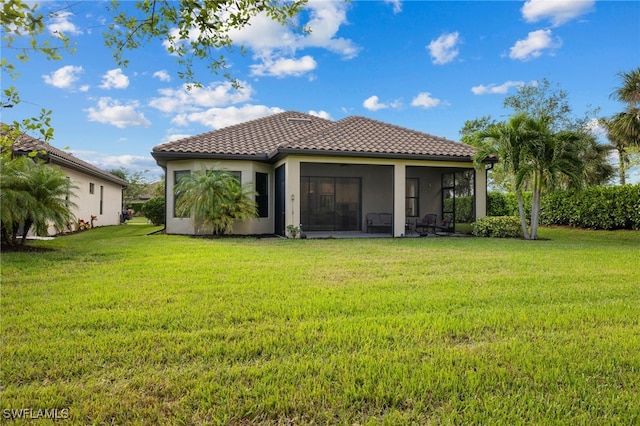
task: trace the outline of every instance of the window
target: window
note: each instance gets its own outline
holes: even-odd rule
[[[257,206],[258,217],[263,218],[268,217],[268,174],[264,173],[256,172],[255,177],[255,190],[257,193],[255,199]]]
[[[419,180],[416,178],[407,178],[406,181],[405,195],[406,199],[406,213],[405,213],[407,217],[419,217]]]
[[[94,183],[89,183],[89,192],[90,194],[94,194],[95,192],[95,187]]]
[[[228,171],[228,174],[235,178],[240,186],[242,183],[242,176],[240,171]]]
[[[104,192],[104,188],[101,184],[100,189],[100,195],[99,210],[99,214],[102,215],[103,213],[103,204]]]
[[[176,192],[175,189],[176,185],[179,183],[181,178],[185,176],[190,176],[190,170],[182,170],[178,171],[174,171],[174,195],[173,216],[177,218],[185,218],[190,216],[186,212],[183,216],[177,213],[177,207],[179,199],[182,194],[180,192]]]

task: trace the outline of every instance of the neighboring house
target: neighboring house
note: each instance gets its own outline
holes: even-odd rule
[[[37,151],[39,157],[52,167],[57,167],[65,173],[75,187],[73,191],[75,196],[70,199],[77,207],[70,209],[76,218],[76,224],[69,224],[68,230],[76,230],[78,220],[91,223],[91,217],[96,216],[93,226],[119,225],[122,211],[122,191],[128,185],[127,181],[111,174],[47,143],[23,134],[14,142],[12,149],[15,155],[27,155],[32,152]],[[48,233],[52,235],[66,230],[57,230],[51,226]]]
[[[456,190],[472,201],[472,216],[478,218],[486,215],[486,168],[474,169],[473,161],[474,149],[467,145],[363,117],[353,116],[333,121],[297,112],[284,112],[266,117],[153,147],[152,155],[166,172],[166,232],[172,234],[195,234],[199,231],[192,217],[178,217],[175,211],[174,186],[181,175],[199,169],[216,167],[229,170],[238,176],[243,184],[254,183],[259,218],[234,225],[234,234],[271,234],[286,235],[287,225],[302,226],[303,231],[367,231],[367,213],[391,213],[390,225],[386,231],[397,237],[404,235],[416,220],[428,213],[438,214],[440,218],[455,215]],[[462,189],[457,182],[467,182]]]

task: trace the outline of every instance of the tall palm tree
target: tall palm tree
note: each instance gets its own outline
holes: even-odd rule
[[[584,163],[580,155],[580,148],[579,143],[583,135],[570,131],[553,132],[549,126],[549,121],[544,117],[528,119],[526,123],[528,134],[524,163],[516,175],[516,186],[527,180],[532,182],[531,226],[530,239],[537,239],[539,223],[541,199],[542,193],[546,190],[552,190],[558,188],[561,181],[560,177],[564,176],[576,187],[582,186],[583,181]]]
[[[512,189],[516,195],[523,234],[526,239],[530,237],[524,209],[523,192],[523,181],[517,182],[516,177],[525,160],[524,156],[527,143],[528,132],[526,128],[526,124],[527,118],[526,114],[522,113],[512,116],[508,122],[498,123],[478,132],[474,135],[476,150],[474,161],[479,164],[491,155],[497,155],[509,177],[510,177]]]
[[[244,220],[257,217],[257,210],[255,202],[252,197],[256,193],[248,186],[242,186],[233,175],[224,170],[214,169],[202,169],[181,177],[175,188],[177,200],[176,205],[177,213],[183,215],[193,215],[198,228],[211,231],[216,235],[232,232],[233,223],[237,220]]]
[[[640,147],[640,67],[628,72],[622,72],[618,74],[621,80],[621,85],[611,95],[611,97],[626,104],[626,110],[618,114],[612,118],[610,131],[614,138],[633,146]]]
[[[505,168],[510,174],[517,199],[524,239],[537,239],[540,211],[541,196],[544,190],[558,188],[561,176],[565,176],[574,186],[579,186],[583,183],[584,163],[580,155],[580,141],[585,135],[568,131],[554,132],[551,128],[547,117],[529,117],[525,114],[517,114],[505,123],[500,123],[476,134],[476,138],[480,141],[475,158],[476,163],[482,162],[489,154],[496,154],[503,163]],[[532,190],[531,225],[529,230],[525,214],[522,192],[526,184],[530,185]]]
[[[633,144],[632,140],[628,137],[628,133],[617,130],[621,127],[620,120],[624,120],[621,114],[619,114],[610,119],[605,118],[599,119],[599,122],[605,130],[608,139],[613,149],[617,150],[618,156],[618,173],[621,186],[626,184],[626,179],[627,169],[630,163],[629,150]]]

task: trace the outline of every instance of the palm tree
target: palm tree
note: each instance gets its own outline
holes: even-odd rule
[[[26,190],[29,173],[27,171],[32,161],[26,157],[21,157],[13,160],[3,155],[0,159],[0,213],[2,236],[2,243],[9,245],[13,245],[20,225],[27,218],[27,213],[36,202],[35,198]]]
[[[522,192],[522,181],[519,185],[515,179],[524,160],[527,133],[525,124],[527,119],[526,114],[522,113],[514,116],[507,122],[498,123],[476,133],[474,137],[476,141],[473,145],[477,147],[474,160],[478,166],[481,162],[491,155],[496,155],[500,160],[511,181],[511,188],[516,195],[523,234],[525,239],[529,239],[529,234],[527,222],[524,210],[524,204]]]
[[[510,177],[513,189],[516,195],[523,234],[525,239],[537,239],[539,220],[541,195],[544,190],[558,187],[562,175],[575,186],[579,186],[583,183],[584,163],[580,157],[580,140],[585,136],[575,132],[564,131],[555,133],[551,130],[548,118],[544,117],[531,118],[522,113],[514,116],[506,123],[499,123],[475,135],[478,147],[475,158],[477,165],[491,154],[497,155]],[[532,188],[531,229],[527,224],[522,193],[526,184]]]
[[[31,171],[27,190],[37,201],[29,212],[25,220],[23,229],[22,244],[24,244],[27,234],[32,226],[37,234],[45,236],[48,232],[48,227],[53,226],[61,230],[74,216],[69,208],[77,206],[69,200],[73,195],[73,189],[77,189],[60,169],[40,163],[31,162],[35,165]]]
[[[225,170],[213,169],[203,169],[181,177],[175,188],[177,213],[181,215],[193,214],[198,227],[202,229],[211,230],[216,236],[231,232],[234,221],[239,220],[245,220],[257,217],[257,210],[255,202],[252,197],[256,193],[248,186],[242,186],[235,177]]]
[[[633,146],[640,147],[640,67],[628,72],[622,72],[617,75],[622,79],[622,83],[611,95],[612,98],[627,104],[626,111],[618,114],[612,118],[609,131],[613,138]]]
[[[548,119],[544,117],[527,119],[526,126],[528,131],[527,144],[525,150],[525,161],[516,176],[516,185],[520,185],[527,180],[532,182],[531,226],[530,239],[537,239],[540,213],[541,198],[543,191],[557,189],[561,181],[560,177],[562,176],[568,179],[574,187],[581,187],[583,182],[584,163],[580,156],[579,142],[583,136],[578,133],[570,131],[562,131],[555,133],[550,129]]]
[[[72,191],[74,187],[64,173],[58,169],[33,160],[28,157],[20,157],[13,159],[2,158],[2,177],[0,186],[2,225],[2,238],[7,244],[12,245],[16,239],[19,227],[23,229],[21,245],[25,243],[28,232],[33,226],[38,234],[47,234],[47,229],[51,224],[61,230],[73,217],[70,208],[76,206],[68,199],[73,195]]]
[[[611,119],[603,118],[599,120],[599,122],[605,130],[609,141],[613,149],[615,149],[618,153],[618,172],[621,186],[626,184],[626,179],[627,169],[630,163],[629,150],[633,144],[632,140],[628,138],[628,134],[617,130],[622,126],[619,121],[624,120],[621,113],[615,116]]]

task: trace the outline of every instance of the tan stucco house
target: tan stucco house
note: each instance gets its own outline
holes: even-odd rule
[[[166,232],[172,234],[198,234],[193,218],[175,215],[174,186],[181,175],[196,170],[215,167],[228,170],[238,176],[242,184],[254,183],[259,218],[234,225],[233,234],[269,234],[286,235],[287,225],[302,226],[303,231],[370,232],[368,218],[373,213],[384,213],[391,223],[381,230],[397,237],[407,234],[418,219],[429,213],[436,214],[441,218],[455,215],[456,192],[462,192],[457,182],[467,182],[463,194],[472,200],[472,216],[478,218],[486,215],[486,170],[473,168],[474,149],[461,143],[363,117],[351,116],[337,122],[298,112],[284,112],[153,147],[152,155],[166,173]]]
[[[74,196],[71,201],[78,206],[71,209],[77,221],[81,220],[91,223],[91,216],[95,216],[94,226],[119,225],[122,211],[122,190],[128,186],[126,181],[49,144],[23,134],[14,142],[12,149],[15,155],[27,155],[32,152],[38,152],[38,157],[45,161],[48,166],[60,168],[75,187]],[[53,235],[64,230],[58,230],[51,226],[48,234]],[[69,225],[69,230],[76,230],[77,223]]]

